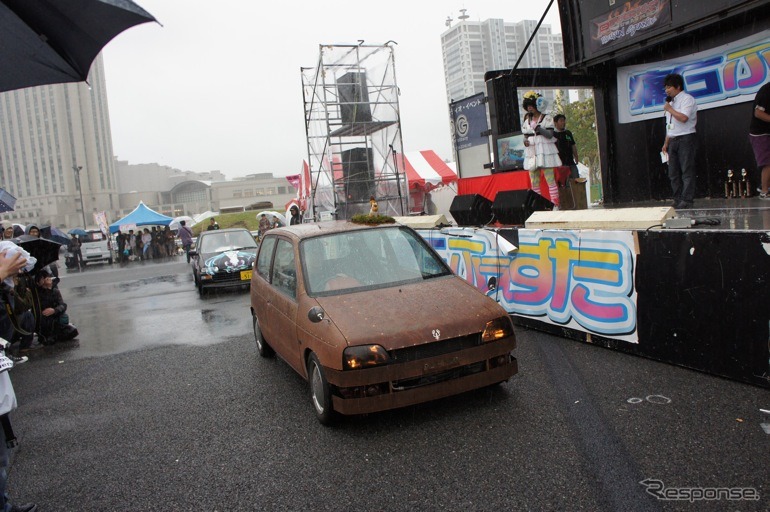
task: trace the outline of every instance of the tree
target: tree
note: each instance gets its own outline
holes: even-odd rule
[[[565,104],[560,102],[561,112],[567,117],[567,128],[573,133],[577,145],[579,158],[589,169],[591,184],[601,183],[601,176],[597,133],[594,100],[589,90],[588,97],[583,100]],[[599,200],[601,197],[593,198],[591,200]]]

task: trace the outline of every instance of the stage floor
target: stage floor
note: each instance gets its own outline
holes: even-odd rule
[[[770,230],[770,201],[760,199],[756,196],[745,199],[726,199],[722,198],[712,199],[707,198],[695,200],[694,208],[685,210],[676,210],[677,217],[688,217],[696,220],[696,225],[686,229],[731,230],[738,230],[759,231]],[[673,202],[669,201],[651,201],[595,206],[590,208],[630,208],[671,206]],[[713,219],[720,222],[713,225],[706,219]],[[698,221],[704,221],[709,222],[702,224]]]

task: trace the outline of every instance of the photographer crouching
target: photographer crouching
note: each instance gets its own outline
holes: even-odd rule
[[[55,285],[59,280],[45,270],[41,270],[35,276],[40,313],[39,320],[38,336],[41,343],[46,344],[71,340],[77,336],[78,332],[74,325],[70,324],[67,312],[67,305],[63,300],[61,293]]]

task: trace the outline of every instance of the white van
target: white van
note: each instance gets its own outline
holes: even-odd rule
[[[81,244],[82,265],[92,262],[104,262],[113,263],[113,259],[109,237],[105,236],[100,230],[87,230],[87,235],[79,237]]]

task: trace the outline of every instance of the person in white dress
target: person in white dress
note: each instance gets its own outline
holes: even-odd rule
[[[525,167],[529,172],[532,190],[539,194],[541,193],[541,173],[545,178],[549,191],[551,201],[557,206],[559,205],[558,189],[554,168],[563,165],[558,155],[557,140],[553,135],[554,129],[553,117],[540,111],[546,109],[546,101],[541,94],[534,91],[529,91],[524,96],[522,107],[526,112],[522,125],[522,132],[525,136]]]

